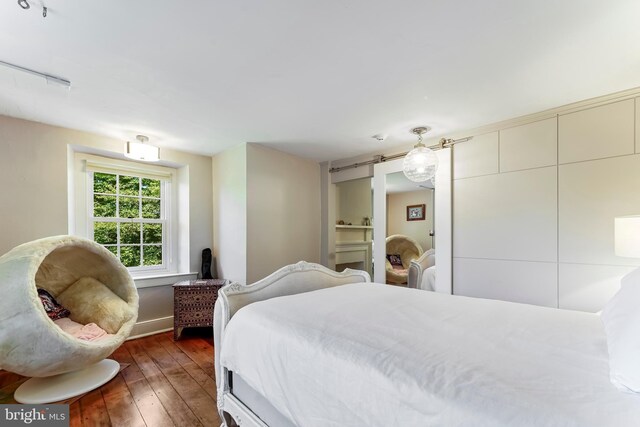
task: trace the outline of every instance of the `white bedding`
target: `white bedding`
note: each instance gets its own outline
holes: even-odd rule
[[[423,271],[421,282],[418,287],[418,288],[422,290],[433,291],[435,290],[436,270],[436,266],[431,266]]]
[[[640,426],[640,396],[620,392],[609,381],[606,341],[599,315],[489,300],[455,297],[412,289],[375,284],[352,284],[254,303],[238,311],[225,330],[220,363],[240,376],[297,426],[386,426]]]

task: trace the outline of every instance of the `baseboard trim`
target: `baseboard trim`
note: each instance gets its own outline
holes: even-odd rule
[[[167,317],[153,319],[136,323],[133,328],[131,333],[127,340],[130,340],[173,330],[173,323],[174,316],[169,316]]]

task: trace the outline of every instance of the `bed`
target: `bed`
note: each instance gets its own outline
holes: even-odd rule
[[[284,427],[297,426],[588,426],[613,426],[640,425],[640,399],[637,394],[620,392],[610,381],[606,338],[599,315],[490,300],[468,298],[371,283],[367,273],[349,270],[339,274],[314,264],[300,263],[285,268],[250,286],[230,285],[222,289],[215,310],[215,345],[219,411],[227,425]]]

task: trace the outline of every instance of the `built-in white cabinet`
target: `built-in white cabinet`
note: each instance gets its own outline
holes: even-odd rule
[[[591,108],[576,112],[559,116],[558,128],[559,160],[560,164],[632,154],[635,152],[635,99],[626,100]]]
[[[632,98],[585,103],[579,108],[559,110],[558,116],[546,115],[543,119],[479,135],[454,147],[453,218],[453,290],[455,294],[520,302],[594,312],[600,310],[619,288],[621,277],[640,266],[640,259],[615,256],[614,217],[626,215],[640,215],[640,96]]]
[[[466,178],[498,173],[499,172],[498,161],[498,132],[493,132],[482,135],[474,136],[472,140],[455,145],[453,150],[454,160],[454,179]]]
[[[500,172],[510,172],[520,170],[557,165],[557,117],[505,129],[499,132],[499,160]]]

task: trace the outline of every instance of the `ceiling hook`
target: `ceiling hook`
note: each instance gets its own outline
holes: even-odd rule
[[[43,6],[43,9],[42,14],[43,18],[46,18],[47,16],[47,12],[48,10],[46,6]]]
[[[25,9],[25,10],[30,8],[30,5],[27,0],[18,0],[18,3],[21,8]]]

